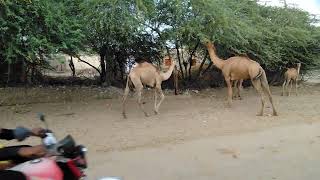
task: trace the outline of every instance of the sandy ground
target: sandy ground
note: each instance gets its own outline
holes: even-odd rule
[[[43,103],[20,106],[0,106],[0,125],[8,128],[22,125],[31,127],[42,125],[36,118],[36,112],[44,112],[51,128],[59,138],[71,133],[78,142],[87,146],[89,150],[88,158],[90,167],[87,171],[91,178],[95,178],[105,175],[121,176],[132,180],[150,179],[154,180],[161,179],[177,180],[182,179],[238,179],[242,180],[273,179],[318,179],[320,172],[316,170],[320,163],[320,159],[317,155],[320,147],[319,138],[319,123],[320,85],[301,85],[299,89],[300,96],[284,97],[280,96],[281,88],[277,87],[272,87],[276,107],[279,113],[278,117],[269,116],[272,110],[268,107],[263,117],[255,116],[261,103],[253,88],[246,88],[243,93],[243,100],[235,100],[232,108],[226,108],[225,99],[226,89],[212,89],[204,90],[199,93],[192,92],[177,96],[168,93],[160,111],[160,115],[145,118],[137,107],[133,98],[128,101],[128,119],[123,119],[121,115],[121,99],[97,99],[59,103]],[[151,97],[152,92],[146,92],[145,105],[148,111],[152,112],[153,103]],[[31,139],[24,143],[36,144],[40,141]]]

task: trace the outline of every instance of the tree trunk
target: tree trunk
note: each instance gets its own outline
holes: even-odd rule
[[[104,83],[106,79],[106,73],[105,58],[105,52],[104,48],[101,48],[100,53],[100,60],[101,70],[100,79],[100,83]]]
[[[177,68],[176,66],[173,72],[174,78],[175,95],[178,95],[179,88],[178,83],[179,85],[178,80],[178,73]]]
[[[188,66],[188,62],[184,61],[183,63],[185,70],[185,77],[189,76],[188,75],[187,66]]]
[[[119,69],[119,74],[120,72],[119,77],[121,82],[123,83],[124,81],[124,64],[123,63],[125,62],[124,58],[121,57],[124,57],[120,55],[117,59],[116,57],[116,61],[118,65]]]
[[[106,57],[105,55],[105,68],[106,74],[105,81],[104,85],[107,86],[111,86],[111,84],[114,79],[112,71],[114,70],[112,70],[113,66],[113,60],[111,54],[112,53],[108,53],[109,52],[111,51],[107,51]]]
[[[73,58],[74,57],[70,56],[69,66],[72,72],[72,76],[75,77],[75,67],[73,62]]]
[[[112,70],[113,76],[113,80],[117,80],[118,74],[119,70],[120,72],[119,67],[121,66],[118,66],[118,62],[116,62],[116,59],[118,59],[118,55],[117,57],[116,55],[113,61],[113,66]]]
[[[35,64],[33,61],[31,65],[32,66],[31,71],[31,82],[34,83],[35,82],[34,78],[35,74]]]
[[[198,71],[197,77],[198,79],[200,75],[203,67],[208,55],[208,53],[206,53],[202,61]]]
[[[198,47],[200,43],[200,41],[199,39],[196,45],[192,51],[189,58],[189,81],[190,81],[192,77],[190,76],[192,76],[191,72],[192,62],[192,58],[196,51],[196,50]]]
[[[26,63],[24,59],[22,59],[21,72],[20,81],[24,84],[26,84],[27,80],[26,69]]]
[[[11,72],[11,66],[10,62],[8,62],[8,66],[7,75],[7,86],[8,86],[10,82]]]
[[[182,77],[183,80],[184,78],[184,73],[181,61],[180,55],[179,46],[177,42],[177,40],[175,46],[176,48],[178,61],[181,73]]]

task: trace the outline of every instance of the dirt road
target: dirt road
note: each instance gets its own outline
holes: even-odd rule
[[[315,171],[319,158],[314,154],[319,146],[317,139],[319,127],[320,86],[301,85],[299,89],[300,96],[284,97],[280,96],[281,88],[272,86],[276,107],[279,113],[278,117],[268,116],[272,112],[269,106],[264,117],[255,116],[261,103],[253,88],[246,88],[243,93],[244,99],[235,101],[232,108],[227,108],[225,103],[226,89],[214,89],[204,90],[199,93],[191,92],[183,95],[175,96],[169,93],[160,109],[160,115],[145,118],[132,99],[128,102],[128,119],[122,119],[121,114],[121,99],[96,99],[81,101],[74,101],[59,103],[46,103],[0,107],[0,122],[1,126],[10,128],[18,125],[37,126],[41,123],[35,120],[37,112],[43,112],[47,115],[50,126],[57,134],[61,138],[68,133],[73,135],[78,142],[86,145],[89,150],[90,176],[95,177],[106,174],[123,176],[127,179],[171,179],[240,179],[274,179],[310,179],[318,177]],[[147,92],[146,105],[148,111],[152,112],[152,92]],[[24,143],[36,144],[40,141],[31,139]]]
[[[213,137],[190,141],[181,144],[171,145],[167,145],[157,148],[144,148],[131,151],[113,152],[105,154],[100,153],[93,157],[92,162],[95,162],[90,169],[91,177],[101,177],[104,175],[120,176],[126,180],[162,180],[166,179],[175,180],[185,180],[189,179],[206,180],[271,180],[275,179],[282,180],[318,180],[320,176],[320,158],[319,154],[320,146],[320,123],[315,124],[302,124],[284,127],[276,127],[260,132],[248,133],[240,135],[233,135],[218,137]]]

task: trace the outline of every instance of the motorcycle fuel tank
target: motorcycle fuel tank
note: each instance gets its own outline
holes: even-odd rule
[[[47,158],[39,158],[41,159],[37,159],[20,164],[10,169],[10,170],[19,171],[25,174],[30,180],[34,179],[49,180],[63,180],[63,173],[54,160]]]

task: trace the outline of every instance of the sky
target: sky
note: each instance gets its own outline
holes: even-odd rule
[[[301,9],[305,10],[311,13],[312,14],[318,14],[319,17],[320,15],[320,0],[286,0],[287,2],[287,4],[291,5],[292,3],[296,4],[297,7]],[[267,0],[265,1],[270,1],[266,4],[271,5],[281,5],[279,1],[280,0]]]

